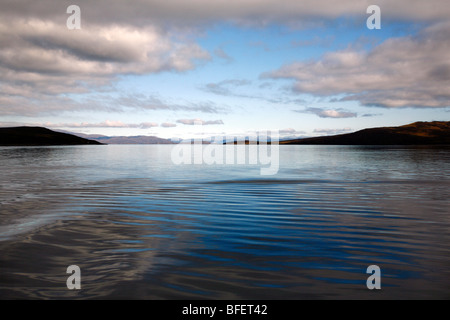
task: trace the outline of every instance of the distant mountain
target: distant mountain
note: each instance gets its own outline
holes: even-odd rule
[[[86,134],[73,132],[61,130],[54,130],[56,131],[64,133],[72,134],[73,135],[87,139],[94,140],[102,138],[107,138],[107,136],[98,134]]]
[[[97,134],[88,134],[78,133],[60,130],[57,131],[63,132],[78,136],[83,138],[97,141],[106,144],[174,144],[171,140],[161,138],[154,136],[142,136],[144,135],[136,136],[108,136]]]
[[[71,134],[56,132],[46,128],[40,127],[10,127],[8,128],[0,128],[0,146],[34,146],[57,145],[86,145],[90,144],[95,145],[100,145],[103,143],[79,137]]]
[[[96,134],[92,134],[72,133],[74,135],[88,139],[94,140],[106,144],[174,144],[171,140],[161,138],[154,136],[108,136]]]
[[[433,122],[419,122],[397,127],[385,127],[365,129],[352,133],[329,136],[315,137],[309,138],[288,140],[280,141],[280,144],[306,144],[329,145],[443,145],[450,144],[450,121],[435,121]]]
[[[174,144],[171,140],[161,138],[154,136],[111,136],[113,137],[105,136],[98,136],[98,137],[91,138],[95,140],[102,143],[111,144]]]

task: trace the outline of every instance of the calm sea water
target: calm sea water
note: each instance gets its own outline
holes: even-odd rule
[[[171,162],[171,145],[117,146],[100,146],[0,148],[0,299],[36,298],[219,299],[450,299],[450,148],[317,146],[280,146],[280,168],[275,176],[260,176],[260,165],[176,165]],[[369,290],[366,285],[368,265],[378,265],[381,269],[381,290]],[[78,265],[81,270],[81,290],[67,290],[68,265]]]

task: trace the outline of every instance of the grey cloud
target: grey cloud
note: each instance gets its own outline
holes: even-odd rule
[[[0,30],[2,47],[0,51],[0,64],[5,68],[17,71],[54,74],[61,73],[68,77],[74,76],[101,77],[119,74],[142,74],[167,70],[184,71],[194,68],[194,59],[210,59],[209,54],[193,42],[178,42],[170,38],[166,33],[155,27],[150,26],[139,28],[128,26],[118,26],[114,25],[104,26],[93,25],[88,28],[72,31],[59,25],[52,21],[34,20],[25,21],[20,20],[11,22],[0,21]]]
[[[243,98],[250,99],[255,99],[260,100],[274,104],[300,104],[304,103],[304,100],[297,98],[293,98],[287,97],[278,93],[272,97],[268,96],[251,94],[245,93],[240,93],[239,88],[252,85],[252,81],[247,80],[243,79],[229,79],[214,83],[209,83],[199,89],[207,92],[222,96]],[[272,83],[265,82],[257,87],[260,89],[265,90],[264,92],[267,92],[267,89],[272,89]]]
[[[334,19],[345,16],[361,16],[366,17],[366,9],[370,3],[365,1],[341,0],[338,5],[332,0],[282,0],[278,1],[268,0],[260,0],[256,3],[252,0],[231,1],[223,0],[210,1],[206,0],[171,0],[151,0],[147,1],[137,0],[122,1],[118,0],[96,0],[79,3],[83,20],[86,23],[109,24],[113,22],[119,24],[147,25],[150,20],[161,25],[174,24],[194,25],[224,21],[260,25],[275,22],[296,22],[308,19]],[[378,0],[377,4],[382,8],[383,18],[390,19],[399,19],[419,21],[432,21],[446,19],[450,16],[450,11],[445,0],[416,1],[412,4],[410,0]],[[0,1],[2,14],[7,17],[16,18],[26,15],[46,19],[53,19],[64,25],[67,18],[65,9],[74,2],[70,0],[42,0],[38,1],[18,0],[4,0]]]
[[[325,54],[320,60],[294,63],[283,67],[273,72],[263,75],[263,77],[293,79],[295,82],[292,88],[294,92],[319,96],[346,95],[339,101],[359,101],[362,105],[391,108],[400,107],[446,107],[450,105],[450,62],[447,55],[450,50],[450,22],[431,25],[416,36],[393,38],[387,40],[369,52],[360,51],[349,49]]]
[[[360,117],[371,117],[383,115],[381,113],[377,113],[375,114],[371,113],[368,113],[364,114]]]
[[[450,79],[450,64],[441,64],[443,65],[438,65],[431,70],[429,72],[429,76],[438,80],[445,81],[449,81]]]
[[[271,103],[276,104],[293,104],[297,105],[301,104],[305,104],[305,100],[298,98],[292,98],[285,96],[276,96],[278,97],[263,99]]]
[[[202,89],[204,90],[218,95],[229,96],[247,96],[234,93],[232,90],[238,87],[249,85],[251,84],[251,82],[247,80],[241,79],[231,79],[227,80],[224,80],[220,82],[216,83],[209,83]]]
[[[42,16],[38,18],[23,17],[16,19],[4,17],[4,13],[0,13],[0,107],[10,108],[9,112],[23,115],[32,114],[39,109],[46,112],[54,110],[82,107],[79,103],[72,103],[68,100],[68,105],[58,106],[64,99],[62,95],[70,93],[87,93],[110,85],[122,74],[144,74],[165,71],[173,71],[182,72],[195,68],[198,62],[210,59],[210,55],[197,44],[190,40],[176,39],[160,28],[153,26],[136,27],[131,25],[100,25],[92,24],[80,30],[70,31],[64,25],[52,20],[42,20]],[[200,106],[193,109],[208,109]],[[0,110],[2,114],[9,113],[5,110]],[[208,112],[215,112],[210,106]],[[26,109],[24,114],[22,109]]]
[[[224,113],[228,112],[226,107],[221,107],[217,106],[214,102],[208,101],[204,101],[206,102],[201,102],[193,103],[188,106],[188,110],[191,111],[197,111],[205,113]]]
[[[154,96],[150,96],[139,94],[123,96],[113,100],[112,104],[120,106],[124,108],[128,108],[148,110],[166,110],[177,111],[181,110],[186,111],[191,111],[207,113],[223,113],[225,109],[221,107],[219,107],[214,103],[209,101],[203,102],[191,102],[184,104],[176,104],[164,101],[159,98]]]
[[[234,61],[234,59],[226,53],[223,49],[223,48],[220,47],[215,49],[214,54],[225,61],[225,62],[230,63]]]
[[[254,0],[231,2],[227,0],[172,0],[131,1],[111,0],[84,1],[80,3],[82,26],[81,30],[67,30],[66,25],[67,14],[65,9],[74,2],[70,0],[0,0],[0,115],[33,115],[41,112],[52,113],[90,108],[87,104],[68,100],[63,95],[74,93],[87,93],[111,84],[121,75],[154,73],[167,71],[182,72],[190,70],[211,59],[210,54],[193,40],[209,26],[220,21],[251,25],[266,25],[274,22],[291,23],[313,19],[327,19],[333,22],[337,17],[350,16],[365,18],[367,3],[344,0],[336,6],[334,0],[283,0],[279,1],[262,0],[255,4]],[[388,53],[374,51],[361,59],[375,67],[366,69],[361,61],[357,67],[376,77],[378,67],[382,76],[394,79],[401,77],[404,89],[390,91],[372,84],[376,79],[360,78],[352,68],[348,77],[357,81],[363,81],[360,87],[369,87],[368,92],[364,93],[348,90],[347,99],[358,100],[367,105],[393,106],[418,105],[443,106],[448,102],[448,64],[441,55],[448,52],[448,32],[435,24],[434,30],[431,26],[423,37],[431,41],[412,39],[387,41],[380,50]],[[450,9],[445,0],[433,0],[420,2],[379,0],[377,4],[382,8],[383,19],[388,18],[432,22],[449,19]],[[421,70],[413,67],[426,80],[432,80],[423,87],[406,83],[404,79],[414,79],[413,75],[401,72],[392,78],[383,62],[390,61],[390,54],[395,61],[395,49],[399,52],[399,61],[413,53],[413,59]],[[302,64],[313,77],[309,86],[304,84],[296,86],[296,90],[319,94],[325,94],[343,91],[336,84],[328,83],[325,78],[318,82],[317,65]],[[209,103],[194,103],[189,106],[191,110],[213,113],[217,111],[217,107]],[[330,81],[336,80],[339,71],[346,71],[346,65],[335,55],[335,72],[330,73]],[[288,68],[276,76],[293,78],[301,81],[297,73]],[[94,101],[93,109],[118,108]],[[227,85],[210,89],[220,94],[233,94],[226,91]],[[420,62],[429,54],[429,66]],[[215,54],[225,58],[227,53],[219,51]],[[148,104],[145,108],[152,109],[156,105]],[[381,98],[377,96],[377,90],[381,90]],[[417,52],[424,54],[415,59]],[[170,109],[174,110],[177,106],[171,104]],[[433,79],[442,81],[440,86]],[[162,103],[155,108],[163,108]],[[394,68],[393,72],[402,69]]]

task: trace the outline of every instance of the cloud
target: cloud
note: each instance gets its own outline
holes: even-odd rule
[[[137,124],[128,124],[121,121],[106,120],[106,121],[98,123],[56,123],[58,124],[48,123],[42,125],[55,128],[129,128],[148,129],[154,127],[158,127],[158,124],[153,122],[145,122]]]
[[[61,109],[77,110],[83,106],[63,96],[67,94],[84,94],[108,87],[122,75],[156,73],[165,71],[182,72],[194,69],[199,62],[210,60],[210,54],[190,39],[181,39],[154,25],[137,26],[129,25],[84,23],[81,30],[68,30],[63,23],[54,20],[29,17],[24,14],[16,19],[6,16],[3,11],[0,15],[0,109],[9,109],[9,114],[32,114],[41,110],[46,112]],[[2,110],[3,115],[7,112]]]
[[[248,96],[235,93],[233,90],[239,87],[250,85],[252,83],[248,80],[242,79],[227,79],[229,80],[225,80],[215,83],[210,83],[206,84],[206,86],[202,88],[205,91],[213,93],[219,95],[227,96],[231,96],[250,97]]]
[[[220,21],[261,25],[276,22],[296,21],[308,19],[328,19],[333,20],[340,17],[359,16],[366,18],[366,9],[370,3],[366,1],[341,0],[337,6],[334,0],[281,0],[277,1],[269,0],[242,0],[238,2],[225,0],[187,0],[151,0],[147,1],[137,0],[130,0],[125,2],[121,0],[97,0],[95,1],[84,1],[79,4],[83,21],[92,23],[105,24],[113,22],[117,24],[131,24],[139,26],[146,25],[150,21],[162,25],[167,24],[194,25],[210,23]],[[413,6],[410,0],[378,0],[377,4],[382,9],[383,19],[398,19],[420,21],[433,21],[447,19],[450,15],[450,11],[445,0],[414,1]],[[17,18],[25,15],[47,19],[56,19],[65,25],[66,9],[74,1],[68,0],[42,0],[38,2],[25,0],[17,0],[13,1],[1,0],[2,14],[7,17]]]
[[[282,134],[292,134],[296,132],[296,130],[292,128],[286,128],[288,129],[283,129],[279,130],[279,133]]]
[[[161,126],[161,127],[166,128],[176,127],[176,124],[170,123],[164,122],[166,123],[162,123]]]
[[[209,120],[207,121],[199,119],[181,119],[176,121],[176,122],[179,123],[186,125],[211,125],[220,124],[224,124],[222,120]]]
[[[318,20],[336,21],[340,16],[366,20],[366,1],[342,0],[337,7],[334,0],[268,0],[231,2],[227,0],[171,0],[128,1],[116,0],[84,1],[80,3],[82,26],[81,30],[67,30],[66,25],[66,8],[74,2],[70,0],[42,0],[38,1],[20,0],[0,0],[0,115],[33,116],[37,114],[57,114],[63,111],[94,110],[109,110],[120,111],[121,107],[101,101],[85,98],[80,102],[71,99],[72,94],[81,95],[109,88],[123,75],[141,75],[163,72],[188,72],[211,60],[211,54],[196,41],[210,27],[222,22],[238,25],[258,26],[279,23],[287,25]],[[345,91],[347,99],[360,101],[364,104],[390,107],[411,105],[440,107],[448,101],[447,85],[450,69],[443,55],[448,52],[448,32],[430,27],[421,37],[390,40],[370,53],[350,52],[337,53],[324,57],[323,62],[334,61],[336,65],[327,78],[320,70],[320,62],[299,64],[312,79],[311,83],[305,84],[295,65],[288,66],[272,76],[294,78],[297,82],[295,90],[319,95]],[[377,4],[382,8],[383,19],[395,19],[439,25],[436,21],[446,21],[450,15],[450,8],[444,0],[433,0],[420,2],[380,0]],[[214,113],[218,108],[209,102],[192,103],[188,106],[163,103],[144,103],[134,102],[135,108],[182,110],[188,109]],[[339,87],[335,83],[341,72],[346,70],[348,59],[343,56],[356,57],[356,63]],[[231,83],[206,88],[218,94],[233,94]],[[353,91],[348,79],[363,82],[352,85],[368,89],[364,92]],[[425,87],[410,83],[415,74],[423,78]],[[213,54],[226,60],[229,55],[219,47]],[[402,73],[401,63],[405,56],[406,68],[418,74]],[[397,66],[390,71],[384,63],[397,59]],[[389,90],[377,83],[398,84]],[[420,60],[429,61],[429,66]],[[258,98],[244,95],[240,97]]]
[[[295,129],[291,128],[287,128],[283,129],[280,129],[279,132],[281,134],[303,134],[307,132],[303,131],[299,131]]]
[[[214,54],[225,61],[226,63],[230,63],[234,61],[234,59],[226,53],[223,49],[224,48],[219,47],[214,50]]]
[[[44,127],[55,128],[81,128],[79,129],[88,128],[127,128],[144,129],[148,129],[159,126],[158,123],[153,122],[131,123],[125,123],[121,121],[111,120],[106,120],[106,121],[95,123],[84,122],[76,123],[77,122],[69,123],[54,123],[50,122],[42,123],[34,123],[12,122],[0,122],[0,127],[32,126]]]
[[[294,110],[294,112],[303,113],[312,113],[322,118],[350,118],[355,117],[358,115],[356,113],[339,109],[338,110],[330,109],[326,109],[311,107],[303,110]]]
[[[252,81],[244,79],[229,79],[214,83],[209,83],[199,89],[207,92],[222,96],[242,98],[249,99],[255,99],[274,104],[302,104],[305,102],[303,99],[295,98],[294,99],[286,96],[281,95],[277,91],[272,97],[266,96],[246,93],[250,90],[248,87],[252,85]],[[268,92],[268,89],[272,89],[273,84],[264,81],[261,85],[257,85],[259,89],[264,89],[264,92]],[[245,93],[240,93],[238,88],[242,88],[246,87]]]
[[[371,117],[383,115],[380,113],[375,113],[377,114],[371,113],[368,113],[364,114],[360,117]]]
[[[299,135],[303,135],[307,133],[305,131],[301,131],[291,128],[286,128],[284,129],[280,129],[278,132],[281,137],[286,138],[292,138],[299,137]]]
[[[154,127],[158,127],[158,124],[153,122],[145,122],[140,124],[139,123],[139,128],[144,129],[148,129]]]
[[[324,96],[346,95],[339,101],[358,101],[365,106],[373,106],[389,108],[404,107],[446,107],[450,105],[450,62],[449,58],[450,46],[450,22],[433,24],[415,36],[395,38],[390,38],[369,52],[359,51],[352,49],[327,53],[319,60],[293,63],[285,66],[273,72],[263,75],[262,77],[294,79],[292,90],[297,93]]]
[[[347,127],[348,128],[334,129],[315,129],[313,132],[320,135],[335,135],[339,134],[348,133],[352,131],[352,129]]]
[[[30,91],[26,96],[6,94],[2,96],[1,91],[2,86],[0,83],[0,115],[7,116],[22,115],[20,116],[54,115],[64,112],[89,110],[96,111],[123,112],[149,110],[184,111],[192,112],[213,113],[225,113],[227,108],[219,106],[211,101],[202,101],[179,103],[174,103],[166,101],[156,96],[140,94],[125,94],[115,97],[108,92],[104,93],[100,92],[94,95],[92,94],[75,99],[65,96],[39,93]],[[17,92],[22,89],[16,88]]]
[[[14,71],[20,76],[36,74],[71,77],[103,77],[118,74],[143,74],[164,71],[184,71],[194,68],[194,59],[210,59],[209,54],[193,42],[181,42],[171,38],[169,34],[153,26],[142,27],[111,25],[104,26],[94,25],[74,31],[68,30],[55,22],[35,19],[27,20],[22,19],[15,21],[6,21],[0,22],[0,59],[2,67],[7,70]]]
[[[125,108],[129,108],[147,110],[168,110],[177,111],[181,110],[186,111],[191,111],[207,113],[217,113],[224,112],[225,109],[217,106],[214,102],[209,101],[199,102],[191,102],[184,104],[178,104],[166,102],[155,96],[150,95],[138,94],[129,94],[127,95],[123,95],[115,99],[111,100],[110,104],[118,106]]]

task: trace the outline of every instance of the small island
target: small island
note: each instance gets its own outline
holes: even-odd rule
[[[22,127],[16,127],[0,128],[0,146],[46,146],[69,145],[103,145],[100,142],[83,138],[71,134],[56,132],[43,127],[30,127],[24,126]]]

